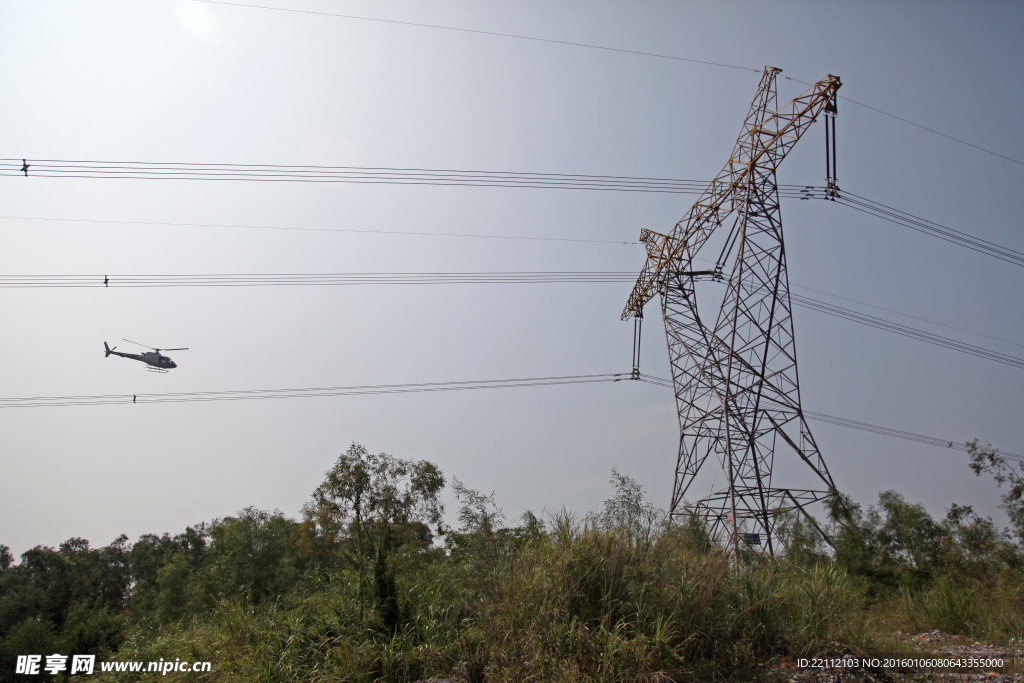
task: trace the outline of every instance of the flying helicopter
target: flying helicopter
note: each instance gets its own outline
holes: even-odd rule
[[[144,362],[148,371],[161,373],[165,373],[172,369],[177,367],[176,363],[170,358],[161,354],[161,349],[140,344],[131,340],[124,339],[124,341],[151,349],[152,351],[135,354],[121,352],[117,352],[115,347],[112,348],[104,341],[105,353],[105,357],[112,355],[119,356]],[[186,346],[185,348],[162,349],[168,351],[188,350]]]

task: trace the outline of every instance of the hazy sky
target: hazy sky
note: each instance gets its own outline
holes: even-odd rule
[[[8,0],[0,6],[0,157],[472,169],[710,179],[727,159],[765,64],[781,67],[780,99],[827,74],[843,78],[842,95],[1018,160],[1002,159],[850,103],[839,103],[839,177],[842,188],[1021,251],[1022,237],[1024,6],[1016,3],[622,2],[263,0],[257,4],[540,37],[744,66],[743,70],[496,36],[179,0]],[[591,510],[608,497],[611,467],[638,478],[656,504],[668,504],[676,455],[677,425],[671,391],[637,383],[360,397],[0,410],[0,541],[16,552],[80,535],[101,546],[122,533],[170,532],[253,505],[295,515],[338,455],[354,442],[404,458],[427,458],[472,487],[494,492],[510,518],[527,508]],[[443,381],[628,371],[633,325],[619,321],[631,284],[539,284],[266,288],[3,290],[0,294],[0,397],[145,393]],[[0,177],[0,274],[324,273],[362,271],[637,270],[645,259],[639,245],[144,225],[155,222],[540,236],[634,241],[643,227],[667,232],[695,200],[687,195],[459,187],[63,179]],[[994,341],[807,291],[799,292],[1015,356],[1024,356],[1024,270],[836,205],[783,200],[791,282],[1005,340]],[[1007,451],[1024,452],[1024,371],[797,308],[795,318],[804,409],[955,440],[984,439]],[[1004,521],[993,482],[971,474],[962,453],[811,423],[838,486],[865,504],[894,487],[938,516],[954,501]],[[823,130],[820,124],[810,130],[781,167],[779,183],[823,185]],[[104,340],[128,351],[122,337],[165,347],[187,346],[170,374],[154,375],[132,360],[102,356]],[[668,377],[667,352],[655,303],[648,306],[642,370]]]

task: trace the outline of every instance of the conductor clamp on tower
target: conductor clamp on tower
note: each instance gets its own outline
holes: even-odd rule
[[[836,93],[842,82],[830,74],[780,109],[777,105],[776,78],[782,70],[767,66],[728,162],[689,211],[667,235],[643,229],[641,235],[648,257],[621,317],[635,320],[634,375],[639,373],[636,348],[644,304],[660,293],[680,429],[679,449],[669,516],[696,514],[703,518],[716,538],[727,535],[737,554],[741,543],[764,546],[773,555],[779,540],[776,529],[779,514],[798,512],[817,528],[805,506],[822,500],[836,487],[808,426],[801,407],[791,303],[776,175],[778,166],[812,123],[824,112],[830,121],[832,149],[827,161],[828,197],[838,193],[835,177],[834,122]],[[792,488],[772,478],[777,457],[803,463],[813,476],[812,488]],[[725,283],[725,295],[715,317],[704,319],[698,311],[696,282],[710,279]],[[690,504],[686,502],[692,485],[709,460],[721,467],[727,485]],[[693,261],[715,231],[732,217],[713,270],[695,268]]]

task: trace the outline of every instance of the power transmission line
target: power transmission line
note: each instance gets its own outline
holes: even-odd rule
[[[854,299],[811,287],[790,283],[791,288],[814,292],[887,312],[965,333],[1024,348],[1024,344],[984,334],[971,330],[942,323],[903,312]],[[695,256],[694,260],[714,266],[715,261]],[[803,297],[809,301],[827,305],[826,302],[813,300],[809,297]]]
[[[877,425],[826,414],[809,411],[803,411],[804,415],[811,419],[827,423],[877,434],[916,442],[934,446],[968,452],[968,442],[958,442]],[[667,379],[641,374],[639,381],[661,387],[668,388],[673,388],[671,381]],[[993,449],[995,453],[1004,458],[1019,462],[1024,462],[1024,456]]]
[[[808,287],[790,283],[791,288],[810,291],[902,316],[976,336],[1024,348],[1024,344],[980,333],[975,331],[953,326],[888,308],[879,306],[818,289]],[[808,303],[824,307],[831,307],[835,305],[808,297],[799,297],[799,295],[791,295],[793,302],[799,306],[803,305],[798,298]],[[836,307],[838,316],[849,319],[846,314],[862,315],[867,318],[871,316],[846,309]],[[693,259],[713,266],[716,262],[703,258],[697,257]],[[906,328],[915,332],[929,333],[913,328]],[[875,318],[874,320],[884,323],[890,322]],[[815,308],[820,312],[829,312],[820,308]]]
[[[625,381],[630,378],[629,372],[596,374],[448,382],[271,389],[134,394],[76,395],[61,396],[0,398],[0,408],[23,408],[171,403],[254,400],[416,393],[486,389],[513,388],[601,383]],[[812,419],[892,437],[959,450],[967,450],[967,443],[955,442],[819,413],[805,412]],[[670,380],[642,374],[640,381],[662,387],[672,388]],[[995,450],[998,455],[1011,460],[1024,461],[1024,456]]]
[[[761,69],[683,57],[582,43],[499,32],[368,17],[318,11],[305,10],[232,2],[221,0],[195,0],[204,3],[311,15],[326,16],[345,19],[385,23],[468,33],[555,44],[592,49],[727,68],[760,73]],[[1019,165],[1024,165],[1024,162],[953,136],[844,96],[839,96],[841,99],[972,148]],[[811,84],[789,76],[783,76],[787,80],[797,82],[809,87]]]
[[[0,275],[0,289],[59,288],[122,288],[310,286],[482,284],[559,284],[628,283],[636,279],[632,271],[497,271],[492,272],[374,273],[280,274],[217,274],[103,275]],[[791,294],[791,300],[794,305],[927,343],[1024,370],[1024,358],[1012,356],[872,316],[806,296]]]
[[[31,177],[154,180],[196,180],[371,184],[518,188],[685,194],[699,195],[707,189],[708,181],[646,177],[461,170],[275,165],[217,164],[158,162],[126,162],[83,160],[32,160],[0,158],[0,176],[27,176]],[[842,192],[837,201],[844,206],[1019,267],[1024,267],[1024,253],[848,192]],[[784,198],[806,200],[828,198],[824,187],[805,185],[779,185],[779,195]]]
[[[800,289],[814,292],[876,309],[939,326],[992,340],[1024,348],[1024,344],[984,334],[975,331],[953,326],[888,308],[883,307],[831,293],[822,290],[794,284],[790,283],[792,288]]]
[[[635,241],[627,241],[511,235],[424,232],[408,231],[359,229],[240,225],[234,224],[216,224],[138,221],[34,217],[20,216],[0,216],[0,219],[11,220],[58,222],[156,226],[246,229],[315,232],[327,232],[413,236],[446,237],[563,242],[593,243],[623,245],[635,245],[640,243]]]
[[[706,181],[647,177],[441,169],[415,169],[371,167],[311,166],[259,164],[227,164],[84,160],[46,160],[0,159],[0,175],[32,177],[155,180],[209,180],[236,181],[380,184],[591,190],[688,194],[700,194],[706,187]],[[780,185],[780,193],[789,198],[824,198],[824,189],[811,186]]]
[[[837,202],[848,207],[910,229],[1003,261],[1018,266],[1024,266],[1024,253],[968,234],[848,192],[842,192]]]
[[[791,299],[795,305],[836,317],[869,326],[920,341],[1022,369],[1024,369],[1024,358],[1015,357],[927,332],[841,307],[808,297],[792,294]]]
[[[0,219],[35,221],[135,225],[187,227],[232,228],[263,230],[275,230],[383,234],[389,234],[407,236],[431,236],[509,239],[593,243],[621,245],[636,245],[640,242],[622,242],[611,240],[596,240],[588,239],[501,235],[420,232],[329,228],[314,228],[271,226],[256,226],[224,224],[183,223],[54,218],[15,216],[0,216]],[[791,287],[810,291],[917,320],[980,337],[1024,348],[1024,344],[980,333],[976,331],[950,325],[906,313],[817,289],[791,283]],[[702,261],[713,263],[704,259],[695,259]],[[306,283],[310,284],[331,284],[329,283]]]
[[[286,274],[102,275],[0,275],[0,288],[112,288],[135,287],[212,287],[385,285],[476,284],[601,283],[629,282],[633,274],[627,271],[506,271],[500,272],[379,273]]]
[[[0,408],[56,407],[61,406],[200,402],[322,397],[337,396],[412,393],[563,385],[613,382],[628,376],[628,373],[594,374],[446,382],[297,388],[287,389],[264,389],[221,391],[136,394],[79,395],[39,397],[0,398]]]

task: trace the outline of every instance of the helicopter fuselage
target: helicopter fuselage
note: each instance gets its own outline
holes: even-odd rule
[[[140,354],[135,354],[119,352],[112,349],[106,352],[109,355],[114,355],[136,360],[143,362],[151,366],[162,369],[170,369],[178,367],[171,358],[155,352],[144,352]]]
[[[161,349],[152,347],[147,347],[130,340],[124,339],[129,342],[152,350],[136,354],[115,351],[116,347],[111,347],[104,341],[105,356],[114,355],[140,361],[147,365],[146,370],[161,373],[165,373],[171,369],[176,368],[177,364],[169,357],[162,354]],[[187,346],[179,348],[164,349],[172,351],[181,351],[188,350]]]

